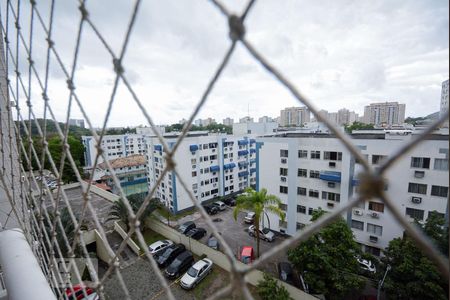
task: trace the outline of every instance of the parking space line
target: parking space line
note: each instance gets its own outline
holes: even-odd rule
[[[156,299],[164,293],[165,291],[166,290],[162,289],[158,292],[151,298],[148,300],[154,300]],[[179,283],[181,277],[179,277],[170,284],[169,283],[169,288],[173,286],[174,284]]]

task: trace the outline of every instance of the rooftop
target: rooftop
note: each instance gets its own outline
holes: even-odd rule
[[[134,154],[136,155],[132,155],[125,157],[118,158],[114,159],[108,161],[114,169],[126,167],[129,167],[141,165],[145,165],[146,163],[146,159],[144,155]],[[98,165],[99,168],[103,169],[107,169],[106,163],[104,162]]]

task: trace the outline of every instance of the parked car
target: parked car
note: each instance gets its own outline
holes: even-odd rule
[[[183,234],[185,234],[192,229],[197,227],[193,221],[188,221],[179,226],[178,231]]]
[[[226,198],[228,199],[224,199],[223,201],[226,205],[231,206],[235,206],[236,204],[236,199],[232,198]]]
[[[200,260],[193,265],[183,276],[180,281],[180,284],[182,288],[187,289],[191,289],[197,285],[205,276],[211,272],[213,263],[210,259],[205,258],[201,260]]]
[[[240,261],[245,264],[249,264],[253,262],[254,260],[254,251],[253,247],[249,246],[244,246],[242,249],[240,257]]]
[[[167,248],[168,247],[174,243],[170,240],[161,240],[156,242],[155,242],[150,245],[149,246],[148,248],[150,253],[153,255],[157,253],[157,252]]]
[[[209,215],[213,215],[217,214],[219,210],[216,206],[212,205],[203,205],[203,206],[205,210]]]
[[[247,212],[247,214],[244,218],[244,222],[248,224],[253,224],[255,216],[255,213],[253,212]]]
[[[287,283],[294,285],[294,277],[292,265],[288,262],[280,262],[279,261],[278,266],[279,279]]]
[[[202,238],[206,235],[206,230],[202,228],[192,228],[188,233],[187,231],[186,236],[190,237],[196,240],[198,240]]]
[[[86,287],[82,282],[81,284],[77,284],[73,286],[73,291],[72,293],[72,289],[68,288],[65,289],[66,298],[72,300],[81,300],[85,298],[85,294],[88,296],[94,293],[94,291],[92,288]],[[85,292],[84,294],[83,290],[83,288]]]
[[[267,228],[262,228],[264,229],[259,229],[259,234],[260,238],[266,241],[271,242],[275,239],[275,234]],[[252,236],[256,236],[255,226],[253,225],[252,224],[249,228],[249,235]]]
[[[167,266],[181,253],[185,251],[185,246],[182,244],[173,244],[165,249],[164,251],[160,253],[156,259],[157,265],[161,268],[163,268]]]
[[[360,268],[365,271],[367,271],[371,273],[375,273],[376,271],[376,267],[373,263],[372,261],[366,259],[360,258],[362,257],[356,256],[357,260],[360,265]]]
[[[184,251],[176,257],[174,261],[168,267],[165,272],[166,277],[170,278],[171,279],[179,277],[182,273],[186,272],[194,263],[194,259],[192,253],[188,251]]]
[[[218,240],[214,235],[213,237],[212,233],[207,242],[207,245],[211,248],[215,250],[219,250],[220,249],[220,245]]]
[[[220,211],[222,211],[226,209],[226,206],[224,202],[220,201],[217,201],[212,204],[217,207]]]

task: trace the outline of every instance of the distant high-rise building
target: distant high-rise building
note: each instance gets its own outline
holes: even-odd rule
[[[194,121],[194,125],[199,126],[203,126],[203,120],[202,119],[198,119]]]
[[[351,111],[345,108],[341,108],[337,113],[337,124],[342,125],[344,125],[351,124],[357,120],[358,116],[354,111]]]
[[[310,117],[310,112],[308,108],[306,107],[289,107],[282,110],[281,109],[280,116],[280,126],[300,126],[308,122],[310,122],[311,118]]]
[[[248,116],[246,116],[244,117],[239,119],[239,123],[243,123],[254,122],[254,119]]]
[[[210,118],[203,119],[202,122],[202,126],[207,126],[213,124],[217,123],[216,122],[215,119],[208,117]]]
[[[377,125],[384,126],[399,124],[403,124],[405,117],[405,104],[400,104],[397,102],[383,102],[381,103],[373,103],[365,107],[364,112],[364,123]]]
[[[449,107],[449,102],[448,104],[449,96],[449,80],[447,80],[442,83],[441,95],[440,108],[440,116],[441,116],[446,113]],[[448,118],[447,120],[443,125],[443,127],[449,127],[449,123]]]
[[[229,126],[233,126],[234,120],[232,118],[226,117],[228,118],[223,119],[223,125]]]
[[[187,120],[183,118],[184,119],[182,119],[177,123],[180,124],[184,124],[189,121]]]
[[[69,119],[69,125],[76,126],[78,126],[82,128],[85,128],[85,124],[83,119]]]
[[[259,123],[263,123],[274,122],[273,118],[266,116],[262,116],[264,117],[260,117],[258,120]]]

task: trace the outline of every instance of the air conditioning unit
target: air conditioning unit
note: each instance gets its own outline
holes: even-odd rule
[[[329,162],[329,167],[334,168],[336,167],[336,162]]]
[[[214,182],[213,187],[217,187],[217,183],[215,183]]]
[[[424,178],[425,172],[423,171],[415,171],[414,173],[414,177],[417,178]]]
[[[334,207],[334,203],[330,202],[327,202],[327,206],[330,207]]]
[[[411,202],[416,204],[420,204],[422,202],[422,198],[421,197],[417,197],[413,196],[412,198],[411,196]]]
[[[212,152],[215,152],[215,149],[212,149]]]
[[[373,235],[369,236],[369,241],[373,243],[377,243],[378,241],[378,237],[376,236],[371,236]]]
[[[281,163],[286,164],[287,163],[287,159],[283,158],[281,159]]]
[[[371,212],[370,215],[372,218],[379,218],[379,213],[375,212]]]
[[[282,177],[280,178],[281,182],[286,182],[287,180],[287,178],[286,177]]]
[[[328,182],[328,187],[333,188],[335,187],[335,182]]]
[[[363,214],[362,210],[356,209],[352,212],[356,215],[360,216],[364,215]]]

